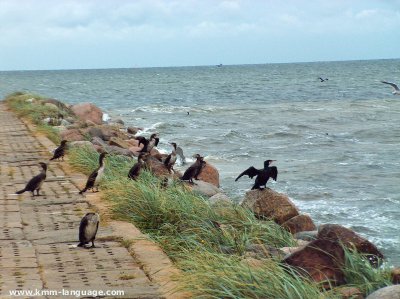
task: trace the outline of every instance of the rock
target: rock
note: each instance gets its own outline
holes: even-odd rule
[[[367,295],[366,299],[400,299],[400,285],[391,285],[393,286],[388,286],[380,289],[372,293],[368,296]]]
[[[47,99],[43,100],[43,104],[44,102],[47,107],[49,103],[50,104],[54,106],[50,106],[53,107],[57,110],[63,110],[70,113],[70,108],[62,102],[58,100],[49,98],[50,99]]]
[[[53,110],[58,111],[58,108],[55,104],[51,103],[44,103],[44,107],[45,106]]]
[[[91,141],[91,143],[94,143],[92,144],[100,146],[104,147],[102,146],[107,146],[107,143],[102,140],[101,138],[97,137],[93,137]]]
[[[114,123],[119,124],[123,126],[125,125],[124,121],[121,119],[118,119],[114,120]]]
[[[300,214],[297,209],[287,196],[274,191],[268,188],[261,190],[252,190],[247,192],[244,199],[241,204],[244,207],[248,208],[254,212],[257,217],[262,218],[268,218],[273,219],[276,223],[281,224],[294,217]]]
[[[118,128],[114,126],[106,125],[102,125],[100,126],[88,127],[90,128],[84,130],[85,133],[90,135],[92,137],[98,137],[105,141],[110,141],[112,137],[115,137],[121,139],[122,141],[127,138],[126,137],[124,133],[120,132]]]
[[[364,297],[362,293],[358,288],[354,287],[342,287],[335,289],[335,291],[340,294],[342,299],[363,299]]]
[[[288,220],[282,224],[282,227],[286,228],[287,230],[293,234],[303,231],[309,231],[316,230],[317,228],[314,223],[310,216],[306,214],[300,214]]]
[[[143,128],[137,127],[128,127],[127,130],[128,133],[131,134],[136,135],[138,131],[143,130]]]
[[[269,248],[267,246],[260,244],[251,244],[246,247],[246,255],[251,257],[254,258],[259,259],[270,258],[271,256]]]
[[[358,235],[353,231],[340,225],[334,224],[326,224],[320,226],[318,230],[318,239],[322,239],[341,242],[344,245],[349,248],[354,248],[360,253],[369,255],[368,258],[372,265],[376,265],[379,263],[379,259],[383,259],[383,255],[377,248],[377,247],[366,239]]]
[[[222,193],[218,193],[209,198],[209,201],[211,205],[222,204],[231,204],[232,202],[231,200],[226,194]]]
[[[148,157],[146,160],[146,165],[149,170],[156,176],[161,177],[167,177],[171,176],[171,175],[168,170],[162,162],[153,157]]]
[[[129,146],[129,150],[133,153],[134,156],[138,156],[140,151],[143,147],[143,145],[141,145],[141,147],[134,146],[130,147]]]
[[[246,266],[254,268],[260,268],[264,266],[264,262],[260,260],[255,258],[249,257],[246,256],[242,261],[241,259],[241,263],[244,263]]]
[[[71,108],[72,112],[81,120],[84,121],[89,120],[96,124],[102,124],[102,119],[103,113],[98,107],[91,103],[81,103],[79,104],[73,105]]]
[[[85,147],[92,148],[92,149],[97,151],[97,148],[89,141],[73,141],[69,143],[69,146],[72,147]]]
[[[63,139],[69,141],[84,141],[85,139],[85,138],[78,129],[69,129],[65,130],[60,133],[61,139]]]
[[[130,146],[131,147],[139,147],[139,141],[135,139],[125,139],[124,141],[128,143]],[[143,144],[140,144],[140,148],[144,147],[143,146]]]
[[[129,149],[130,145],[130,144],[121,139],[120,139],[116,137],[111,137],[109,141],[109,145],[112,145],[120,147],[125,149]]]
[[[107,146],[103,146],[103,148],[107,153],[112,154],[118,155],[122,155],[130,157],[132,157],[134,156],[132,152],[127,149],[124,149],[117,146],[109,145],[105,145]]]
[[[299,232],[295,234],[294,233],[294,238],[299,239],[306,241],[312,241],[318,238],[318,231],[316,230],[312,230],[314,231],[305,231]]]
[[[169,154],[162,154],[157,150],[159,149],[154,148],[150,151],[150,155],[156,159],[162,162],[168,155]]]
[[[311,241],[300,240],[302,239],[294,239],[298,246],[300,247],[308,245],[310,242]]]
[[[331,288],[327,280],[329,280],[332,285],[340,285],[345,284],[344,275],[340,268],[344,265],[344,250],[339,243],[328,240],[314,240],[306,246],[284,258],[283,262],[298,269],[299,272],[309,276],[317,283],[323,283],[323,288]]]
[[[192,191],[197,192],[205,196],[210,197],[211,197],[216,194],[221,192],[221,190],[212,184],[199,180],[194,180],[195,184],[193,185],[189,183],[185,182],[185,185],[189,187]]]
[[[283,247],[278,249],[282,250],[280,251],[284,253],[285,257],[286,257],[295,252],[299,251],[302,247],[301,246],[298,246],[294,247]]]
[[[65,127],[70,125],[72,124],[68,121],[64,119],[61,119],[60,125],[62,126],[66,126]]]
[[[400,268],[395,268],[391,270],[391,280],[393,284],[400,284]]]
[[[92,122],[94,121],[89,120],[85,120],[83,124],[85,128],[86,127],[91,127],[96,126],[96,123]]]
[[[219,188],[220,186],[219,178],[219,174],[218,170],[214,166],[207,162],[203,168],[199,176],[198,175],[198,179],[211,184]]]

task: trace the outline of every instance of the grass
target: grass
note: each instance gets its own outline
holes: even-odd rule
[[[114,218],[129,221],[146,233],[157,243],[184,273],[180,278],[185,290],[190,291],[195,298],[340,298],[334,290],[327,292],[321,289],[318,284],[312,282],[297,274],[295,270],[279,263],[279,258],[268,257],[269,249],[296,245],[293,236],[272,221],[261,221],[255,218],[252,212],[238,205],[227,203],[211,206],[207,199],[190,191],[182,183],[175,181],[165,189],[161,181],[147,172],[143,172],[136,182],[126,178],[130,167],[137,161],[123,156],[106,156],[106,164],[105,179],[102,184],[103,198],[111,203]],[[348,286],[357,287],[366,295],[381,287],[391,284],[389,270],[384,267],[376,269],[371,266],[362,255],[346,249],[346,261],[343,269]],[[42,125],[41,120],[56,113],[55,109],[40,104],[43,98],[23,93],[16,93],[7,97],[6,102],[21,117],[27,118],[37,125],[48,136],[56,141],[58,134],[54,128]],[[87,174],[98,166],[98,154],[89,148],[72,148],[69,152],[69,162],[74,169]],[[261,246],[265,252],[266,257],[256,260],[249,258],[248,250],[251,245]],[[123,245],[129,247],[132,241],[121,241]],[[26,102],[33,97],[36,104]],[[127,279],[131,277],[120,277]]]

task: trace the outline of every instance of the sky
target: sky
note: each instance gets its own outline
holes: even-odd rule
[[[76,0],[0,0],[0,70],[35,70],[151,67],[229,64],[249,64],[400,58],[400,0],[224,0]]]

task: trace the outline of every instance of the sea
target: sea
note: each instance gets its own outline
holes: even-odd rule
[[[381,60],[246,65],[234,65],[77,70],[11,71],[0,72],[0,97],[16,91],[26,91],[70,103],[93,102],[114,119],[120,118],[129,126],[143,127],[140,135],[148,136],[157,131],[161,137],[159,148],[168,153],[171,149],[169,142],[176,142],[183,150],[188,159],[198,153],[219,169],[221,187],[233,200],[240,202],[254,182],[246,176],[235,182],[235,178],[244,170],[251,166],[262,168],[264,159],[272,159],[279,172],[277,182],[269,181],[267,186],[279,192],[287,194],[303,213],[310,214],[316,224],[335,223],[348,227],[375,243],[394,266],[400,264],[400,96],[393,95],[391,86],[379,82],[383,80],[400,83],[400,59]],[[177,168],[183,169],[188,166],[184,165]],[[323,82],[319,78],[329,79]]]

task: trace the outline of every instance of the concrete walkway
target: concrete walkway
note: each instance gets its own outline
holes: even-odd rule
[[[32,295],[27,294],[16,298],[77,298],[77,296],[66,296],[67,292],[90,290],[97,292],[123,291],[124,295],[97,296],[103,298],[179,298],[178,294],[167,296],[164,287],[169,275],[174,270],[162,251],[158,248],[130,224],[106,221],[101,222],[95,249],[77,248],[79,223],[83,215],[87,212],[96,210],[101,212],[103,207],[96,207],[96,202],[100,204],[98,198],[83,197],[78,194],[77,186],[84,186],[84,177],[77,174],[65,172],[66,162],[48,162],[50,154],[48,147],[40,138],[31,133],[26,125],[7,109],[4,104],[0,102],[0,271],[0,298],[14,298],[10,295],[9,290],[32,290]],[[41,191],[44,196],[32,198],[30,192],[15,196],[15,191],[23,188],[28,180],[39,173],[38,161],[48,163],[47,177]],[[42,290],[57,291],[57,295],[43,293],[39,297],[37,292]],[[128,239],[132,242],[121,242],[124,233],[129,234]],[[87,298],[93,296],[80,296]]]

